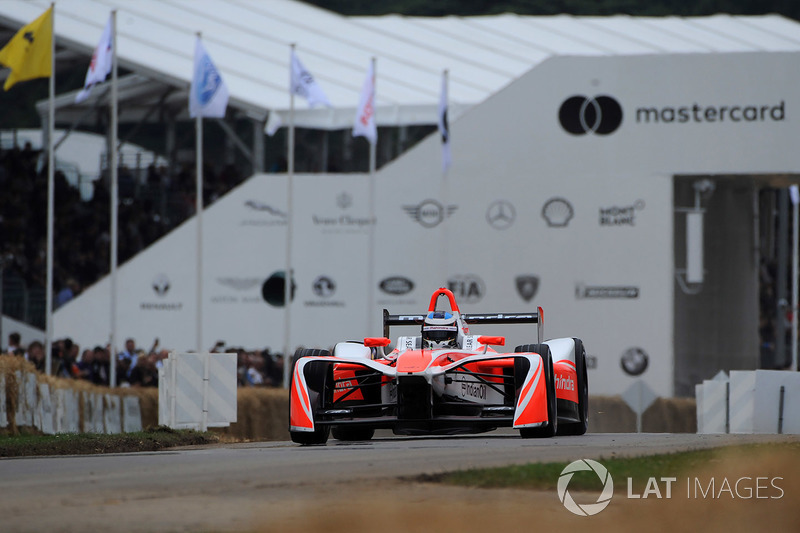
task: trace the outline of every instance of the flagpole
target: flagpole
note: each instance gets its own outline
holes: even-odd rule
[[[110,310],[110,351],[109,386],[114,388],[117,384],[116,368],[117,362],[116,342],[117,336],[117,273],[118,251],[118,160],[117,149],[118,129],[117,56],[116,10],[111,10],[112,37],[112,72],[111,95],[111,138],[110,149],[111,202],[110,211],[111,222],[110,281],[111,285]]]
[[[442,169],[442,179],[440,188],[442,203],[445,209],[447,209],[449,193],[447,176],[448,177],[449,166],[446,162],[444,150],[449,149],[445,146],[443,138]],[[447,274],[449,251],[449,238],[447,224],[443,224],[441,228],[442,241],[441,246],[442,253],[440,254],[441,262],[441,271],[446,278]],[[444,113],[448,113],[449,109],[449,71],[445,68],[442,75],[442,99],[444,102]],[[438,119],[445,122],[446,133],[449,138],[449,121],[445,121],[443,117]],[[441,283],[444,283],[444,278]]]
[[[374,294],[375,260],[376,255],[374,250],[375,234],[375,182],[376,166],[377,144],[377,134],[374,143],[370,142],[369,163],[369,186],[370,226],[368,251],[369,255],[368,270],[367,310],[368,314],[367,327],[367,335],[372,335],[374,331]],[[376,88],[376,57],[372,56],[371,61],[373,80],[373,114],[374,114],[377,107]],[[377,133],[377,116],[373,115],[375,123]]]
[[[54,106],[55,84],[55,3],[51,3],[52,14],[51,19],[51,71],[49,79],[48,146],[47,233],[47,275],[46,306],[45,373],[48,375],[52,374],[52,348],[53,326],[53,304],[54,224],[54,166],[55,160],[53,150],[53,143],[55,124],[54,116],[55,112]]]
[[[198,112],[195,118],[196,138],[196,211],[197,231],[196,264],[197,286],[196,290],[197,294],[196,307],[196,350],[198,354],[202,352],[202,321],[203,315],[202,311],[203,303],[202,254],[203,236],[202,218],[203,206],[203,133],[202,112]],[[201,40],[201,32],[197,32],[197,39]]]
[[[291,331],[291,288],[292,284],[291,261],[293,230],[292,222],[293,208],[293,184],[295,149],[295,104],[294,91],[291,83],[292,77],[292,60],[294,56],[296,44],[291,42],[289,67],[290,71],[290,103],[287,148],[287,217],[286,250],[284,284],[284,306],[285,314],[283,383],[284,389],[289,387],[289,375],[292,354],[290,353],[291,347],[290,339]]]

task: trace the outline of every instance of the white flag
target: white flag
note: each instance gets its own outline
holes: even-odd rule
[[[450,132],[448,120],[448,107],[447,72],[445,71],[442,77],[442,82],[438,113],[438,129],[442,139],[442,159],[443,171],[447,171],[451,163],[450,138]]]
[[[372,62],[370,62],[366,79],[364,81],[360,95],[359,102],[352,134],[354,137],[361,136],[366,137],[372,145],[377,143],[377,127],[375,117],[375,80]]]
[[[204,47],[199,36],[195,45],[193,78],[190,89],[189,108],[190,116],[194,118],[199,116],[203,117],[224,118],[229,97],[228,88]]]
[[[302,64],[292,48],[291,57],[290,80],[290,92],[297,95],[304,97],[307,101],[310,107],[319,104],[332,107],[331,104],[323,90],[310,73]]]
[[[282,118],[278,113],[273,110],[270,110],[267,121],[265,125],[264,132],[270,136],[274,136],[277,131],[283,124]]]
[[[91,62],[86,74],[84,87],[76,96],[75,102],[78,103],[88,98],[95,84],[103,82],[111,71],[113,55],[112,46],[112,17],[110,16],[99,42],[93,53]]]

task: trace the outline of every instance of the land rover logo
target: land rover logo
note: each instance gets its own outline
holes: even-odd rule
[[[521,275],[516,277],[515,281],[517,290],[519,294],[525,302],[530,302],[537,292],[539,284],[539,277],[532,275]]]
[[[569,98],[563,102],[559,110],[559,120],[564,130],[573,135],[582,135],[590,132],[602,135],[606,135],[615,131],[622,124],[623,114],[621,106],[613,97],[603,95],[590,98],[581,95],[577,95]]]
[[[387,294],[399,296],[404,295],[412,291],[414,287],[414,283],[410,279],[399,276],[392,276],[394,277],[389,277],[382,280],[379,285],[380,290]]]
[[[438,225],[453,213],[458,207],[454,205],[444,206],[436,200],[431,199],[427,199],[415,206],[403,206],[403,210],[423,227],[432,228]]]
[[[499,230],[506,229],[512,225],[515,220],[516,214],[513,204],[505,200],[497,200],[488,207],[486,214],[486,220],[492,227]]]
[[[157,295],[162,297],[166,295],[169,290],[171,285],[168,277],[164,274],[159,274],[152,280],[152,287],[154,291]]]
[[[330,278],[326,276],[319,276],[313,283],[312,287],[314,294],[318,296],[323,298],[327,298],[333,295],[336,289],[336,285],[334,281]]]
[[[454,276],[447,280],[447,288],[453,292],[458,302],[475,303],[482,299],[486,291],[484,282],[479,277],[469,274],[467,275]]]

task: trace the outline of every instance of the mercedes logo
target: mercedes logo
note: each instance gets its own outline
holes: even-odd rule
[[[516,216],[516,212],[513,204],[505,200],[498,200],[489,205],[486,214],[486,221],[494,228],[500,230],[506,229],[512,225]]]

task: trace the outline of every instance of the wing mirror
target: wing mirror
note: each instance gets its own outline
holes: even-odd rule
[[[494,345],[505,346],[505,337],[501,336],[479,336],[477,341],[481,344],[486,345]]]
[[[390,344],[390,339],[385,337],[369,337],[364,339],[364,345],[371,348],[374,347],[384,347]]]

